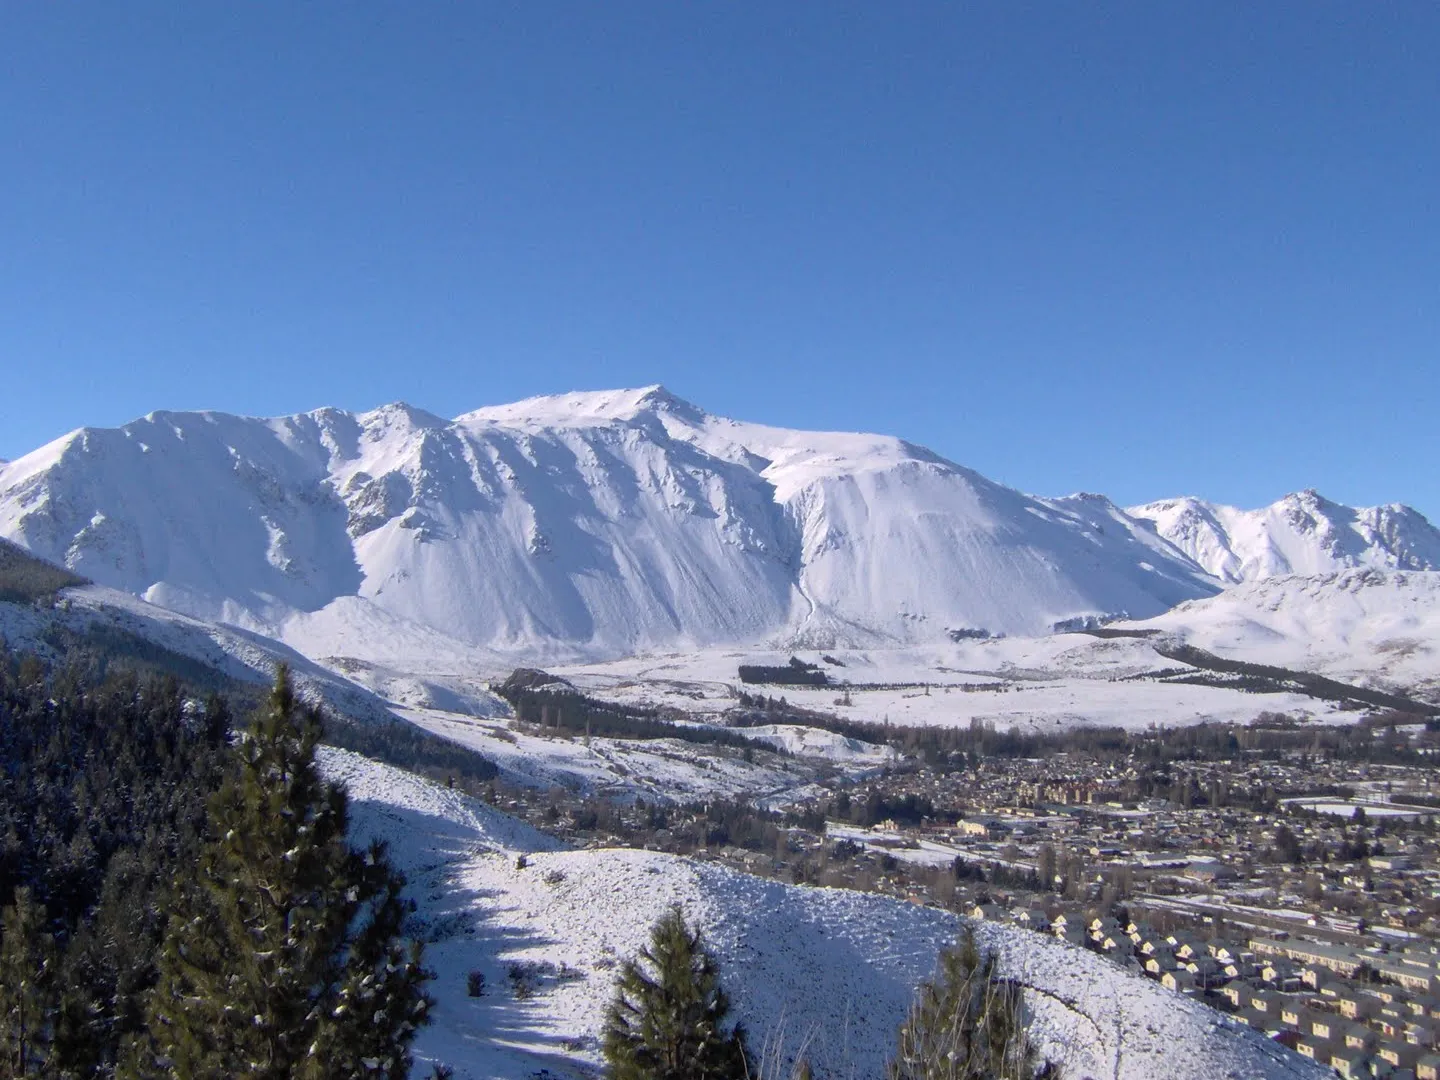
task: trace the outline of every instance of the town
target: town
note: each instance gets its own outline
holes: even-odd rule
[[[1083,729],[1041,742],[987,729],[952,731],[938,747],[925,733],[894,729],[890,741],[913,751],[864,780],[836,776],[782,806],[760,809],[742,802],[717,800],[689,805],[612,801],[556,788],[546,792],[492,783],[485,793],[503,807],[581,845],[631,845],[681,853],[796,883],[863,889],[1059,937],[1221,1011],[1344,1075],[1440,1080],[1440,796],[1431,759],[1440,749],[1436,721],[1394,714],[1366,714],[1350,725],[1318,726],[1276,715],[1242,727],[1207,725],[1124,734]],[[717,744],[717,757],[752,752]],[[808,713],[793,720],[824,725],[826,717]]]

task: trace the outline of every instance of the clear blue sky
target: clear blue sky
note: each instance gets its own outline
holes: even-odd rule
[[[1440,6],[1429,3],[552,3],[113,3],[5,4],[0,24],[0,457],[12,458],[80,424],[113,425],[160,407],[280,414],[330,404],[362,410],[398,398],[446,415],[542,392],[660,382],[713,412],[791,426],[891,431],[1031,492],[1104,491],[1123,503],[1184,492],[1254,506],[1306,485],[1348,502],[1407,501],[1440,519]]]

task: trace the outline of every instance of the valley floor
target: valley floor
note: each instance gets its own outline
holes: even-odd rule
[[[1105,640],[1078,634],[890,650],[839,650],[832,653],[718,650],[561,667],[554,671],[596,697],[627,704],[672,707],[701,716],[716,716],[736,704],[737,689],[785,699],[794,706],[835,714],[845,719],[910,726],[992,724],[1000,730],[1053,731],[1083,725],[1137,729],[1208,722],[1247,723],[1263,712],[1279,712],[1325,722],[1351,722],[1355,716],[1334,704],[1297,693],[1255,694],[1228,686],[1174,682],[1164,677],[1178,668],[1141,639]],[[831,686],[742,686],[737,675],[740,664],[784,666],[795,655],[825,672]]]

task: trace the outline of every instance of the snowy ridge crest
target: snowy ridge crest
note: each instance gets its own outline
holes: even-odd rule
[[[1258,510],[1243,510],[1190,497],[1163,500],[1128,509],[1130,516],[1152,522],[1155,531],[1216,577],[1228,583],[1256,580],[1270,576],[1323,574],[1355,567],[1420,571],[1440,569],[1440,532],[1420,512],[1399,503],[1358,509],[1331,502],[1310,488]]]

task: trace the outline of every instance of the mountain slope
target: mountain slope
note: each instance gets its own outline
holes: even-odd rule
[[[434,1024],[416,1040],[418,1057],[452,1065],[457,1079],[595,1075],[604,1009],[613,992],[616,965],[645,943],[649,925],[674,903],[700,924],[719,961],[721,977],[755,1047],[778,1046],[783,1059],[804,1051],[820,1076],[880,1077],[916,983],[932,972],[938,950],[956,940],[962,922],[950,913],[847,890],[782,885],[676,856],[620,849],[567,851],[481,805],[354,754],[326,750],[322,759],[328,776],[344,781],[351,792],[355,833],[388,840],[420,903],[418,916],[431,931],[426,962],[436,970]],[[1000,950],[1003,972],[1023,983],[1033,1038],[1045,1054],[1061,1062],[1066,1076],[1146,1080],[1160,1075],[1197,1080],[1323,1077],[1329,1071],[1205,1007],[1122,970],[1093,954],[1031,932],[983,924],[977,930],[983,945]],[[468,999],[462,989],[470,970],[486,975],[485,996]],[[522,973],[532,992],[522,996],[513,991],[512,969]]]
[[[1419,688],[1431,699],[1440,688],[1440,573],[1354,569],[1330,574],[1272,577],[1236,585],[1215,597],[1187,603],[1139,625],[1175,634],[1186,641],[1223,657],[1319,673],[1391,689]]]
[[[68,587],[51,605],[12,601],[0,591],[0,641],[14,650],[33,652],[47,659],[60,660],[71,645],[89,648],[111,660],[132,660],[151,665],[208,690],[233,694],[237,686],[248,686],[257,696],[273,683],[276,666],[287,664],[300,697],[362,724],[391,725],[399,723],[386,701],[366,688],[315,663],[274,640],[233,627],[209,623],[151,604],[126,593],[101,586]]]
[[[1290,495],[1265,508],[1248,511],[1191,498],[1167,499],[1127,509],[1130,516],[1151,522],[1158,533],[1211,574],[1230,584],[1272,576],[1324,574],[1355,567],[1408,570],[1440,570],[1440,532],[1421,513],[1399,503],[1358,509],[1331,502],[1311,489]]]
[[[0,469],[0,534],[85,576],[178,610],[278,635],[309,655],[350,654],[386,661],[404,641],[438,636],[493,654],[616,656],[643,650],[762,640],[878,643],[943,640],[948,630],[1039,633],[1064,620],[1121,614],[1144,617],[1216,590],[1210,579],[1167,543],[1097,495],[1045,500],[1025,496],[894,437],[777,430],[718,418],[653,387],[537,399],[473,412],[451,422],[400,404],[357,415],[331,409],[268,421],[210,413],[155,413],[117,430],[80,430]]]

